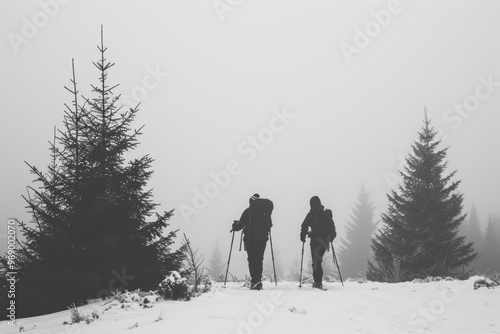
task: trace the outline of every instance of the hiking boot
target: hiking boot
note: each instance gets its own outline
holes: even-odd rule
[[[254,290],[262,290],[263,286],[262,287],[262,282],[259,281],[259,282],[252,284],[251,288],[249,289]]]
[[[322,289],[323,287],[321,283],[313,283],[312,287],[315,288],[317,288]]]

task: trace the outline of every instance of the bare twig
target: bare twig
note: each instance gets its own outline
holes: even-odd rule
[[[206,275],[202,266],[204,261],[204,258],[202,254],[198,255],[198,249],[194,250],[192,248],[189,240],[185,234],[184,234],[183,246],[185,246],[186,252],[186,258],[185,269],[193,279],[194,283],[194,291],[198,293],[198,287],[203,279]]]

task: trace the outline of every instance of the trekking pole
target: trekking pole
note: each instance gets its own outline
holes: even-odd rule
[[[302,244],[302,248],[301,263],[300,271],[299,284],[299,288],[301,288],[302,278],[303,261],[304,252],[304,248],[305,240]]]
[[[232,230],[232,238],[230,250],[229,254],[229,258],[228,259],[226,272],[225,276],[224,287],[226,286],[228,272],[229,266],[231,255],[234,239],[235,232],[236,231]]]
[[[276,287],[277,285],[277,278],[276,274],[275,265],[273,249],[272,242],[271,231],[269,231],[270,244],[271,250],[272,259],[274,275],[275,283]]]
[[[340,270],[338,262],[336,256],[333,246],[333,241],[331,241],[330,244],[331,244],[333,259],[336,264],[339,274],[340,279],[342,284],[342,286],[344,286]]]

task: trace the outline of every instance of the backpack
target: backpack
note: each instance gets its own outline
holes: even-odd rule
[[[272,225],[271,215],[274,207],[272,200],[261,198],[259,198],[251,201],[249,209],[250,211],[250,220],[248,225],[250,225],[246,227],[247,230],[245,234],[249,233],[250,239],[261,240],[268,240],[268,234]]]
[[[326,209],[318,214],[313,224],[312,229],[314,228],[315,232],[314,234],[325,238],[330,235],[334,238],[336,235],[335,225],[334,224],[332,211],[330,209]]]

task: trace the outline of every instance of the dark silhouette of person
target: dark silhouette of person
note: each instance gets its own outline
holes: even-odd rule
[[[314,280],[313,287],[318,288],[323,288],[322,282],[323,274],[322,261],[324,253],[329,249],[329,244],[336,236],[335,226],[332,217],[332,211],[324,208],[318,196],[313,196],[310,200],[310,210],[307,214],[301,226],[300,241],[305,242],[307,235],[311,239],[310,244],[312,260],[313,276]]]
[[[262,284],[263,260],[270,229],[272,226],[271,215],[273,208],[273,203],[268,199],[260,198],[259,194],[254,194],[249,200],[250,205],[242,214],[240,220],[233,223],[231,232],[243,229],[244,236],[243,238],[246,251],[251,279],[251,285],[250,289],[255,290],[262,290]]]

